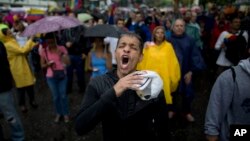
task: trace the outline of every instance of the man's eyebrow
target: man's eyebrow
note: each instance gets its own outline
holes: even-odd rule
[[[126,45],[126,43],[125,42],[121,42],[118,44],[122,45]]]
[[[130,43],[129,46],[133,46],[131,47],[137,46],[133,43]]]

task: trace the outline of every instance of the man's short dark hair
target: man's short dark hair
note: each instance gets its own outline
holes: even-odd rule
[[[132,32],[129,32],[122,34],[118,40],[118,43],[119,43],[121,38],[125,36],[132,37],[134,37],[138,39],[139,43],[140,52],[142,53],[143,49],[143,41],[141,37],[137,34]],[[117,45],[118,45],[119,44],[117,44]]]
[[[118,21],[122,21],[125,22],[124,18],[118,18],[116,21],[116,25],[118,22]]]

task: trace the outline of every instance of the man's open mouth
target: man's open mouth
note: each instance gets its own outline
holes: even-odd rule
[[[121,65],[122,69],[128,69],[129,63],[129,59],[130,61],[129,56],[125,55],[123,55],[121,61]]]
[[[123,56],[122,57],[122,65],[124,65],[128,64],[129,60],[129,57],[125,55]]]

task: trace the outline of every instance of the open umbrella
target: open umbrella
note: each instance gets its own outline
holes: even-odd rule
[[[60,16],[49,16],[44,18],[43,18],[33,23],[26,27],[22,34],[24,36],[28,36],[35,35],[39,33],[47,33],[56,31],[64,29],[66,29],[74,27],[81,25],[81,22],[77,19],[72,17]]]
[[[126,33],[126,31],[113,25],[105,24],[98,24],[100,25],[96,25],[92,27],[86,29],[84,36],[87,37],[114,37],[118,38],[121,34]]]

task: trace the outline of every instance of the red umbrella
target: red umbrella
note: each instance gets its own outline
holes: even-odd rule
[[[47,33],[55,31],[60,31],[58,30],[66,29],[74,27],[81,25],[81,22],[77,19],[72,17],[60,16],[49,16],[44,18],[43,18],[31,24],[27,27],[25,29],[22,34],[24,36],[28,36],[35,35],[39,33]]]

